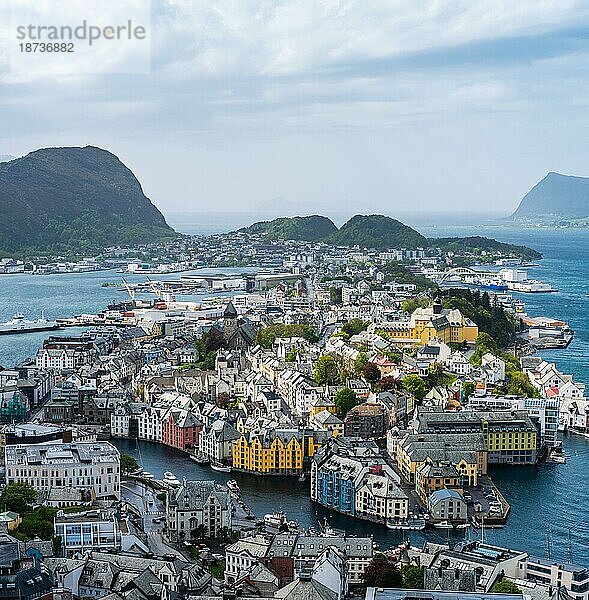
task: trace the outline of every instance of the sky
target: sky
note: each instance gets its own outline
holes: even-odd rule
[[[97,145],[114,153],[135,173],[149,198],[165,213],[331,214],[379,212],[393,216],[409,213],[508,213],[514,210],[522,196],[549,171],[589,176],[589,2],[582,0],[151,0],[117,0],[94,18],[123,19],[148,8],[150,61],[134,71],[127,55],[107,43],[96,43],[88,66],[82,53],[46,65],[30,55],[15,55],[15,23],[21,23],[26,9],[43,7],[47,22],[55,23],[80,9],[73,0],[4,0],[0,5],[0,154],[20,156],[41,147]]]

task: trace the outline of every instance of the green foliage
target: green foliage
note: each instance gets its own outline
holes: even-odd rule
[[[195,344],[198,352],[198,366],[204,370],[210,370],[214,369],[216,357],[219,349],[223,347],[225,341],[223,333],[215,327],[211,327],[208,332],[204,333],[201,337],[197,339]]]
[[[426,247],[428,243],[426,238],[410,227],[392,218],[381,215],[355,215],[349,220],[336,232],[324,241],[338,245],[357,246],[384,250],[392,248],[409,248]]]
[[[166,493],[164,492],[159,492],[156,494],[156,498],[162,502],[165,502],[167,497]]]
[[[367,567],[364,573],[364,582],[366,586],[371,587],[394,588],[399,588],[403,587],[403,578],[399,569],[383,554],[376,554]]]
[[[474,382],[470,381],[464,381],[463,385],[462,386],[462,395],[464,399],[466,399],[470,397],[470,396],[474,394],[476,388]]]
[[[340,380],[340,374],[338,366],[334,358],[328,355],[322,355],[316,360],[314,367],[314,380],[320,385],[336,385]]]
[[[0,504],[4,510],[12,511],[21,514],[25,513],[36,501],[37,495],[36,489],[27,483],[12,483],[7,485],[0,497]]]
[[[121,471],[124,473],[132,472],[138,468],[138,464],[135,458],[129,455],[125,454],[121,454],[120,459],[120,463]]]
[[[403,581],[403,587],[407,589],[424,589],[424,571],[423,567],[419,567],[411,564],[405,564],[400,569]]]
[[[441,292],[444,308],[452,308],[459,309],[463,315],[475,322],[478,326],[479,332],[488,334],[498,348],[506,348],[514,341],[517,330],[517,323],[511,316],[507,314],[501,306],[496,303],[492,304],[488,293],[475,290],[456,288],[452,288]]]
[[[338,287],[330,287],[329,290],[330,304],[342,304],[343,300],[342,295],[342,289]]]
[[[539,391],[531,384],[527,375],[521,371],[510,371],[507,376],[507,393],[515,395],[531,397],[539,397]]]
[[[493,593],[512,594],[522,594],[521,590],[514,582],[504,579],[499,582],[495,584],[492,590]]]
[[[288,362],[295,362],[300,353],[299,349],[294,348],[290,350],[285,354],[285,361]]]
[[[238,231],[249,234],[262,235],[266,238],[272,240],[285,239],[290,240],[319,241],[337,231],[337,226],[328,218],[323,216],[313,215],[312,216],[296,217],[283,217],[275,219],[271,221],[263,221],[255,223]]]
[[[542,258],[542,254],[532,249],[525,246],[514,245],[497,241],[493,239],[480,236],[472,236],[463,238],[439,238],[430,240],[431,244],[437,246],[445,253],[452,252],[460,255],[465,252],[476,255],[489,254],[496,256],[511,256],[527,260],[536,260]]]
[[[423,399],[426,393],[426,386],[424,380],[419,376],[415,374],[411,374],[404,377],[401,381],[402,388],[414,396],[419,400]]]
[[[256,343],[265,348],[271,349],[276,339],[282,337],[301,337],[310,342],[314,342],[318,341],[318,337],[310,326],[306,324],[297,323],[289,324],[281,324],[277,323],[259,330],[256,336]]]
[[[144,194],[139,183],[131,171],[112,154],[102,149],[89,146],[83,148],[47,148],[33,152],[22,158],[6,163],[0,163],[0,208],[3,216],[0,222],[0,255],[17,253],[21,256],[70,254],[74,252],[98,252],[111,245],[144,243],[173,238],[177,235],[167,224],[163,216]]]
[[[436,290],[436,286],[434,282],[422,275],[414,274],[410,269],[398,262],[390,261],[384,266],[385,280],[386,282],[392,281],[403,284],[412,284],[416,285],[417,292],[432,291]]]
[[[337,408],[338,414],[341,416],[345,416],[352,408],[358,404],[358,398],[355,392],[349,388],[345,387],[337,392],[334,399],[335,404]]]
[[[404,301],[401,305],[401,310],[407,313],[411,314],[418,308],[424,308],[430,305],[431,301],[429,298],[422,296],[408,299]]]
[[[345,333],[350,337],[359,333],[363,331],[368,327],[369,323],[359,318],[353,318],[342,326],[341,330]]]
[[[362,351],[361,350],[355,360],[354,371],[357,376],[362,376],[364,368],[368,362],[368,357],[366,352]]]
[[[52,540],[54,533],[54,518],[58,509],[53,507],[41,506],[34,510],[27,513],[23,516],[22,521],[18,528],[18,533],[23,537],[27,539],[32,539],[37,536],[44,540]]]

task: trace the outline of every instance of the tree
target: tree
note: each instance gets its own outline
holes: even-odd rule
[[[134,471],[138,468],[138,464],[135,458],[131,456],[126,454],[122,454],[120,458],[120,464],[122,472],[127,473]]]
[[[397,567],[387,559],[385,555],[381,554],[377,554],[368,565],[364,573],[364,582],[367,587],[398,588],[403,587],[403,579],[401,573]]]
[[[424,397],[426,392],[426,388],[425,383],[421,377],[415,374],[411,374],[404,377],[401,381],[402,387],[408,392],[420,400]]]
[[[314,378],[317,383],[321,385],[334,385],[340,382],[340,376],[337,364],[334,358],[328,355],[322,355],[316,360],[314,367]]]
[[[406,564],[401,567],[401,573],[403,581],[403,587],[407,589],[424,589],[424,568],[409,564]]]
[[[499,582],[495,584],[492,590],[494,593],[515,594],[522,594],[521,590],[514,582],[504,579]]]
[[[345,323],[342,327],[341,330],[350,337],[359,333],[364,330],[368,327],[369,323],[359,318],[353,318]]]
[[[539,392],[531,383],[527,375],[521,371],[513,371],[509,373],[507,389],[508,394],[531,397],[539,397]]]
[[[23,516],[22,521],[18,528],[18,533],[29,539],[36,537],[46,540],[52,540],[54,533],[54,518],[57,512],[57,508],[42,506],[32,511],[27,513]]]
[[[358,400],[357,396],[355,392],[349,388],[345,387],[337,392],[334,399],[338,412],[341,416],[345,416],[352,408],[358,404]]]
[[[380,370],[376,364],[370,362],[367,362],[362,370],[362,374],[365,380],[371,384],[375,384],[381,378],[381,374]]]
[[[226,392],[222,392],[217,395],[217,405],[223,408],[226,408],[230,401],[230,395]]]
[[[464,381],[462,387],[462,394],[463,400],[467,399],[473,394],[475,390],[475,386],[474,382],[470,381]]]
[[[212,352],[216,352],[224,346],[225,341],[224,334],[220,330],[215,327],[211,327],[211,329],[206,333],[205,338],[205,349],[207,353]]]
[[[343,300],[342,299],[342,288],[340,287],[330,287],[329,290],[330,304],[341,304]]]
[[[357,375],[360,376],[362,375],[364,368],[368,362],[368,358],[367,353],[362,351],[358,355],[355,360],[354,370]]]
[[[21,514],[25,513],[36,501],[37,497],[36,489],[27,483],[12,483],[7,485],[0,497],[0,505],[6,510],[12,511]]]
[[[391,390],[396,389],[397,385],[397,381],[394,377],[390,376],[385,376],[380,379],[377,384],[377,389],[380,391],[387,391]]]

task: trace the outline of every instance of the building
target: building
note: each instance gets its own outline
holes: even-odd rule
[[[233,445],[232,457],[234,469],[265,475],[297,475],[302,472],[308,460],[313,457],[318,447],[320,447],[327,436],[324,432],[307,429],[278,429],[256,430],[247,435],[243,433]]]
[[[70,556],[76,553],[94,549],[113,552],[121,550],[121,536],[117,520],[113,511],[104,511],[97,510],[73,514],[67,514],[62,511],[57,512],[54,522],[55,535],[60,538],[63,555]]]
[[[344,435],[348,437],[357,437],[365,439],[376,439],[384,437],[386,430],[386,421],[385,412],[382,406],[376,403],[366,402],[354,407],[348,412],[344,420]]]
[[[463,342],[474,343],[478,334],[478,326],[472,321],[466,317],[457,309],[444,309],[440,301],[436,300],[431,307],[417,308],[408,320],[396,321],[386,321],[372,324],[369,328],[370,332],[376,333],[399,344],[415,346],[427,346],[432,339],[437,338],[446,344],[458,344]]]
[[[162,424],[162,443],[169,446],[182,450],[187,450],[191,448],[195,448],[199,446],[199,438],[203,425],[199,420],[192,412],[182,409],[171,409]]]
[[[209,427],[205,427],[200,434],[199,443],[199,452],[208,459],[217,462],[224,463],[232,461],[232,453],[233,443],[240,438],[241,435],[233,425],[227,421],[222,419],[217,419]]]
[[[432,520],[437,521],[457,521],[464,522],[467,518],[467,507],[466,503],[459,492],[453,489],[440,489],[431,493],[427,500],[427,504]]]
[[[362,519],[385,523],[390,520],[406,519],[408,512],[408,498],[398,485],[399,479],[397,475],[385,462],[378,447],[374,442],[364,441],[357,438],[338,437],[329,441],[314,457],[311,472],[311,500],[339,512]]]
[[[170,539],[175,542],[187,541],[205,537],[214,538],[219,536],[223,531],[231,528],[231,506],[228,493],[218,488],[214,481],[184,481],[180,487],[169,490],[166,499],[166,522]]]
[[[434,463],[429,459],[417,468],[415,475],[415,488],[422,501],[426,504],[428,503],[430,496],[433,492],[451,488],[456,489],[462,489],[462,482],[461,477],[458,471],[453,465],[446,463]]]
[[[80,442],[71,443],[53,443],[25,446],[21,445],[7,446],[5,453],[7,484],[21,482],[27,483],[46,494],[53,488],[66,488],[77,487],[90,490],[95,498],[113,498],[120,499],[120,454],[114,446],[107,442],[84,443]]]
[[[37,558],[24,553],[18,541],[7,534],[0,532],[0,588],[2,592],[2,598],[6,600],[50,600],[52,597],[53,579]]]
[[[419,413],[419,433],[443,434],[448,433],[460,434],[483,433],[488,464],[535,464],[538,458],[538,452],[540,448],[540,432],[526,411],[471,411],[449,412],[431,411]]]

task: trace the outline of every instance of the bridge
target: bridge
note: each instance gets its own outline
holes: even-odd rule
[[[445,271],[442,277],[437,282],[438,286],[442,287],[442,284],[451,278],[459,277],[461,281],[468,280],[467,282],[476,285],[481,285],[484,283],[480,273],[473,270],[473,269],[466,267],[456,267]]]

